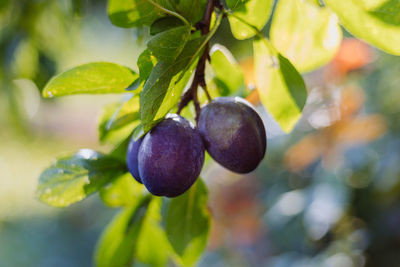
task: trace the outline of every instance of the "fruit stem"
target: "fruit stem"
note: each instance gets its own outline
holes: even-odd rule
[[[179,104],[177,113],[179,114],[186,105],[192,100],[194,104],[196,112],[196,121],[197,123],[201,109],[197,94],[198,86],[201,86],[205,93],[209,102],[212,100],[207,88],[205,80],[205,71],[206,61],[209,60],[209,42],[207,42],[205,46],[204,51],[199,60],[197,65],[192,83],[190,87],[183,95]],[[208,0],[206,10],[201,21],[200,21],[194,26],[198,29],[200,29],[203,36],[209,34],[210,30],[211,17],[215,7],[221,7],[219,0]]]

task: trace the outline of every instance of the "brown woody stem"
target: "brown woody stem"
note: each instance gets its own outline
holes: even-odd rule
[[[198,86],[202,87],[209,101],[212,101],[206,85],[205,78],[205,70],[206,62],[209,58],[209,42],[205,46],[204,50],[198,61],[192,83],[190,87],[183,95],[179,104],[177,113],[179,114],[186,105],[192,100],[194,104],[196,112],[196,121],[197,121],[201,110],[197,92]],[[220,2],[217,0],[208,0],[206,10],[203,17],[201,21],[196,24],[196,28],[201,30],[202,35],[206,35],[209,33],[210,29],[211,16],[215,6],[220,8]]]

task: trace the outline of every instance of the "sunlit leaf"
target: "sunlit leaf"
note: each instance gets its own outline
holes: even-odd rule
[[[195,63],[189,66],[189,67],[182,78],[177,83],[176,80],[178,80],[180,74],[177,75],[172,78],[171,85],[175,84],[174,86],[170,86],[167,91],[166,94],[167,97],[164,98],[152,123],[153,124],[157,124],[158,121],[162,120],[169,111],[176,106],[181,98],[181,95],[189,80],[195,67]]]
[[[136,141],[142,137],[145,133],[143,127],[142,123],[141,125],[140,123],[137,128],[134,130],[133,135],[134,140]]]
[[[157,62],[156,58],[154,57],[148,49],[145,49],[139,56],[137,62],[137,63],[139,70],[140,80],[144,82],[147,80],[151,73],[151,72],[156,64]]]
[[[210,225],[210,215],[207,206],[208,193],[206,187],[200,178],[187,192],[182,195],[171,200],[166,215],[165,220],[166,234],[174,250],[184,265],[193,265],[202,253],[206,246]]]
[[[131,132],[139,123],[139,96],[133,96],[127,100],[108,105],[104,110],[102,115],[100,119],[98,128],[100,141],[104,141],[117,131],[127,129],[123,132]]]
[[[271,40],[275,47],[286,57],[290,60],[297,70],[304,72],[315,69],[329,62],[334,56],[340,45],[342,37],[342,33],[335,16],[329,9],[322,7],[310,2],[298,0],[280,0],[277,5],[273,18],[270,32]]]
[[[172,253],[172,249],[170,245],[165,232],[161,226],[161,208],[162,198],[154,198],[150,204],[144,223],[139,236],[135,257],[137,261],[148,266],[157,267],[161,267],[168,266],[167,261],[169,257]]]
[[[306,101],[307,93],[304,82],[301,76],[290,62],[279,53],[271,53],[271,48],[268,47],[265,39],[259,39],[254,41],[254,53],[255,71],[256,85],[261,97],[262,103],[273,116],[285,132],[290,132],[293,128],[301,116],[301,113]]]
[[[261,30],[267,22],[272,10],[273,0],[251,0],[240,6],[234,10],[233,14],[243,20]],[[256,34],[254,30],[250,27],[233,16],[229,16],[229,21],[232,33],[235,38],[241,40],[246,39],[252,37]]]
[[[115,146],[111,152],[108,154],[113,157],[122,160],[120,161],[125,161],[126,159],[126,155],[130,140],[132,135],[128,135],[128,136],[117,144]],[[140,123],[135,129],[134,131],[139,127]]]
[[[234,10],[240,7],[244,4],[250,0],[225,0],[225,1],[227,5],[230,10]]]
[[[220,45],[214,45],[211,50],[211,65],[215,74],[216,78],[218,79],[217,86],[222,84],[226,86],[229,92],[235,92],[245,87],[244,81],[244,77],[243,72],[231,53],[224,47]]]
[[[131,174],[127,173],[127,174],[121,176],[111,182],[100,190],[100,196],[103,202],[110,207],[131,206],[135,204],[143,198],[148,192],[143,185],[139,183],[133,178]]]
[[[349,32],[371,44],[391,54],[400,55],[400,2],[397,0],[325,0],[326,5],[336,13],[341,23]]]
[[[162,10],[154,6],[153,2],[154,2],[169,10],[173,10],[172,6],[168,0],[154,0],[150,1],[146,0],[109,0],[107,9],[109,18],[114,25],[121,27],[134,27],[146,25],[150,25],[157,19],[161,17],[165,14]]]
[[[133,82],[139,78],[138,74],[137,74],[128,68],[114,63],[100,62],[90,63],[79,66],[66,71],[52,78],[45,87],[42,93],[44,97],[50,97],[77,94],[95,94],[118,93],[126,92],[126,90]]]
[[[92,150],[86,149],[82,149],[73,156],[65,157],[59,159],[41,174],[36,193],[40,201],[53,206],[64,207],[81,200],[85,198],[89,195],[97,191],[106,184],[126,172],[125,163]]]
[[[196,53],[203,41],[203,38],[198,38],[188,42],[182,52],[174,62],[170,63],[161,61],[156,64],[144,86],[141,96],[140,103],[140,109],[141,121],[143,125],[144,132],[146,132],[154,126],[154,122],[164,117],[172,107],[176,105],[180,98],[180,96],[190,77],[194,64],[192,64],[195,56],[200,53]],[[182,79],[178,80],[182,73],[182,71],[186,71]]]
[[[114,218],[104,231],[97,245],[95,256],[95,263],[97,267],[120,267],[131,266],[134,261],[134,256],[137,245],[137,241],[141,231],[142,227],[151,198],[146,197],[133,206],[125,208],[118,214]]]
[[[175,60],[177,56],[181,53],[186,43],[189,39],[190,35],[190,26],[181,26],[179,27],[173,28],[160,33],[156,35],[149,40],[147,44],[148,49],[150,50],[157,59],[167,62],[171,62]]]

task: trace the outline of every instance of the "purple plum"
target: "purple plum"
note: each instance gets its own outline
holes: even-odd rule
[[[190,188],[199,176],[204,162],[204,155],[205,151],[202,139],[199,133],[189,121],[178,115],[170,115],[152,129],[144,138],[139,150],[138,157],[139,175],[143,183],[151,194],[159,196],[175,197],[182,194]]]
[[[136,142],[133,137],[132,137],[129,144],[126,157],[126,161],[128,170],[135,179],[140,183],[142,183],[142,181],[139,174],[138,165],[138,152],[141,144],[143,140],[143,138],[139,138]]]
[[[259,164],[265,155],[267,144],[265,127],[262,120],[251,104],[239,97],[222,97],[214,99],[211,103],[202,108],[199,118],[198,127],[204,141],[205,148],[213,159],[226,168],[234,172],[241,173],[248,173],[254,170]]]

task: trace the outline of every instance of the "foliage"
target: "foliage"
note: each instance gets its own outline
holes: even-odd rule
[[[24,93],[16,81],[18,79],[23,79],[30,80],[34,82],[32,93],[37,94],[37,87],[42,88],[50,77],[56,73],[57,65],[55,58],[59,56],[60,51],[66,51],[74,40],[74,35],[76,28],[76,22],[73,18],[75,8],[74,4],[69,8],[60,4],[59,1],[35,1],[23,0],[7,1],[1,1],[0,8],[0,95],[5,102],[1,104],[8,106],[8,120],[18,129],[26,130],[26,120],[28,115],[23,108],[20,99]]]
[[[127,143],[131,135],[137,138],[149,131],[169,113],[177,108],[179,113],[192,99],[197,112],[201,106],[196,96],[199,84],[208,95],[204,71],[209,54],[213,71],[211,80],[217,85],[224,87],[232,94],[248,94],[242,71],[226,48],[215,45],[210,54],[209,42],[218,32],[222,19],[227,16],[233,36],[239,40],[252,38],[253,45],[256,89],[260,93],[262,103],[286,133],[290,132],[300,118],[307,98],[307,90],[300,72],[308,72],[324,65],[334,56],[342,38],[339,22],[343,27],[356,36],[389,53],[400,55],[398,44],[400,40],[400,5],[398,1],[370,0],[358,1],[326,0],[326,6],[320,6],[319,1],[305,0],[279,0],[272,15],[273,0],[224,1],[186,0],[175,1],[155,0],[109,0],[107,11],[112,24],[121,27],[148,27],[151,36],[137,62],[139,73],[114,63],[99,62],[82,65],[62,73],[50,80],[42,91],[44,98],[74,94],[126,93],[121,102],[107,107],[100,121],[99,129],[101,141],[106,141],[113,134],[119,143],[112,152],[105,154],[85,149],[72,156],[62,158],[45,170],[40,178],[37,193],[40,200],[54,206],[67,206],[83,199],[98,190],[105,204],[115,207],[123,207],[121,211],[108,226],[99,242],[95,258],[98,266],[125,266],[136,261],[153,266],[163,266],[169,257],[182,265],[194,265],[206,246],[211,219],[207,209],[207,190],[201,179],[183,195],[169,201],[149,196],[140,185],[128,182],[124,160]],[[32,54],[31,61],[36,62],[31,43],[21,42],[20,52]],[[15,68],[28,75],[35,72],[17,64]],[[156,238],[158,245],[149,244],[148,235]],[[183,93],[186,87],[191,94]]]
[[[193,265],[196,261],[206,246],[210,225],[210,215],[207,209],[207,189],[203,182],[199,179],[187,192],[171,201],[168,206],[165,218],[165,230],[168,238],[174,250],[179,256],[183,265]]]
[[[61,96],[73,94],[84,94],[82,93],[93,94],[120,93],[124,92],[130,85],[138,79],[138,75],[129,69],[113,63],[99,62],[82,65],[69,70],[51,79],[47,84],[43,90],[42,93],[44,97],[48,97]]]
[[[39,184],[37,191],[40,200],[50,205],[64,207],[83,199],[90,194],[97,191],[114,178],[122,174],[125,170],[125,164],[120,161],[88,149],[83,149],[71,157],[64,157],[59,159],[51,166],[43,172],[39,179]]]

